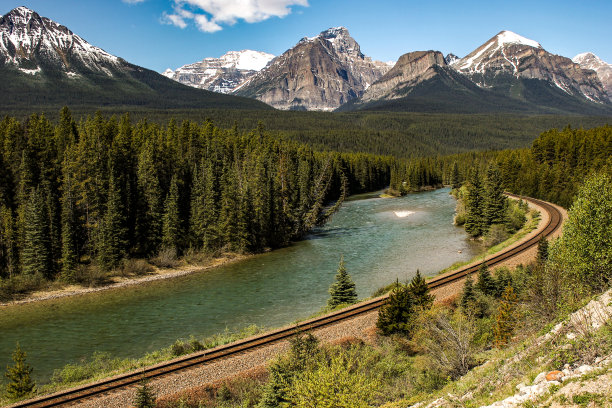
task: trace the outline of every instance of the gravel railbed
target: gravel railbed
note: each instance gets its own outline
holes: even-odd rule
[[[158,397],[174,394],[179,391],[197,387],[230,377],[237,373],[260,367],[281,353],[287,351],[289,347],[289,342],[285,340],[279,342],[195,368],[166,376],[151,381],[150,385],[155,391]],[[373,311],[330,326],[316,330],[312,333],[323,342],[327,343],[348,337],[360,338],[365,341],[369,339],[372,327],[374,327],[377,317],[377,312]],[[76,407],[91,408],[108,408],[131,407],[136,387],[131,387],[72,405]]]

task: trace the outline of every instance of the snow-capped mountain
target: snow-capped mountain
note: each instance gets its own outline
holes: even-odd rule
[[[167,69],[163,74],[164,76],[187,85],[199,88],[222,93],[230,93],[236,88],[241,85],[252,76],[265,67],[275,56],[264,52],[249,50],[243,50],[241,51],[230,51],[218,58],[205,58],[201,61],[183,66],[175,70]]]
[[[595,71],[610,99],[612,102],[612,64],[606,63],[593,53],[587,52],[575,56],[572,61],[580,65],[582,69],[587,69]]]
[[[507,84],[510,77],[525,79],[535,79],[544,81],[572,96],[584,98],[592,102],[603,103],[608,102],[608,98],[600,82],[595,74],[585,70],[568,58],[549,53],[538,42],[531,40],[509,31],[502,31],[465,57],[454,62],[452,66],[460,72],[466,75],[479,86],[486,88],[493,88],[499,86],[503,82]]]
[[[183,107],[199,107],[265,109],[270,108],[259,102],[187,87],[148,69],[132,64],[89,43],[66,27],[45,17],[25,7],[19,7],[0,17],[0,104],[0,108],[41,107],[59,108],[65,105],[94,106],[141,106],[162,108]]]
[[[342,26],[326,30],[314,37],[304,37],[292,48],[270,62],[268,66],[248,80],[233,92],[237,95],[253,97],[280,109],[332,110],[359,96],[373,83],[391,68],[387,63],[372,60],[361,52],[359,44],[351,37],[347,29]]]
[[[459,57],[452,53],[448,53],[444,59],[446,64],[449,65],[453,64],[455,62],[460,59]]]
[[[341,107],[342,111],[361,109],[467,113],[472,112],[508,112],[577,113],[610,114],[610,103],[603,87],[595,72],[581,67],[567,58],[549,53],[537,42],[508,31],[502,31],[460,60],[452,54],[443,57],[439,51],[417,51],[402,55],[395,66],[366,90],[362,96]]]
[[[0,63],[13,66],[22,72],[29,74],[35,74],[46,69],[61,70],[66,76],[73,77],[78,76],[83,69],[112,77],[114,71],[120,69],[125,62],[97,47],[93,46],[67,28],[47,18],[41,17],[35,12],[25,7],[18,7],[0,18]]]

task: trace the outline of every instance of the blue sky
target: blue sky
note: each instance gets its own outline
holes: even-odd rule
[[[341,25],[347,27],[366,55],[382,61],[395,60],[405,52],[432,49],[464,56],[503,29],[510,30],[541,43],[548,51],[571,58],[578,53],[590,51],[612,64],[612,0],[529,0],[498,1],[494,0],[378,0],[374,1],[362,0],[0,0],[0,15],[22,5],[65,25],[91,43],[133,63],[158,71],[198,61],[205,57],[217,57],[230,50],[253,49],[279,55],[305,36],[313,36],[327,28]]]

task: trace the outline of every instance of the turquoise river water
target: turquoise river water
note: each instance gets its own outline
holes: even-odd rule
[[[328,299],[328,288],[334,279],[340,256],[344,255],[347,270],[354,280],[360,297],[368,297],[377,289],[398,279],[404,281],[412,277],[418,268],[425,275],[431,275],[457,261],[467,260],[478,254],[480,247],[468,240],[463,230],[452,224],[455,204],[447,188],[393,199],[382,199],[376,194],[356,196],[347,201],[328,224],[316,230],[304,240],[285,248],[248,258],[242,261],[183,277],[153,282],[138,286],[55,300],[0,308],[0,367],[6,367],[17,341],[28,354],[28,361],[35,369],[33,374],[38,381],[48,381],[54,369],[92,355],[94,351],[108,352],[115,356],[136,357],[171,344],[178,338],[205,337],[228,329],[234,331],[253,324],[268,327],[276,327],[308,317],[322,308]]]

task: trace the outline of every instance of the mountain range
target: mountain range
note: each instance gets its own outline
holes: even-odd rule
[[[202,108],[270,109],[267,105],[253,100],[192,88],[171,80],[155,72],[128,62],[92,45],[66,27],[40,15],[25,7],[19,7],[0,17],[0,95],[0,108],[6,109],[71,106],[132,106],[158,108]]]
[[[501,31],[463,58],[433,50],[408,52],[393,63],[375,61],[362,53],[359,45],[344,27],[330,28],[313,37],[304,37],[294,46],[279,56],[251,50],[231,51],[218,58],[207,58],[161,74],[130,63],[90,44],[67,28],[24,7],[18,7],[0,18],[0,90],[4,96],[0,102],[0,108],[31,107],[55,105],[108,106],[138,106],[156,108],[223,108],[266,109],[340,111],[365,110],[472,113],[486,112],[612,114],[612,66],[590,53],[579,54],[574,60],[547,52],[538,42],[508,31]]]

